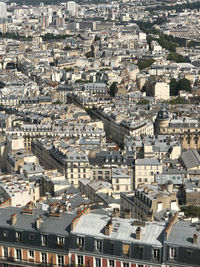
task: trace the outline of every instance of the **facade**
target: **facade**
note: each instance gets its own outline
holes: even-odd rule
[[[135,212],[134,218],[145,220],[153,221],[154,219],[154,215],[157,213],[164,211],[170,211],[170,210],[174,211],[178,211],[179,209],[178,204],[178,200],[176,196],[176,192],[172,192],[173,186],[173,184],[169,183],[161,190],[156,186],[150,185],[139,188],[135,190],[135,194],[133,202],[134,202]]]
[[[56,169],[63,174],[64,174],[66,179],[72,184],[76,186],[78,186],[78,181],[83,178],[90,178],[90,170],[89,161],[87,156],[83,151],[71,148],[69,149],[66,147],[62,146],[58,147],[50,143],[49,146],[44,145],[40,140],[36,140],[32,145],[32,149],[35,154],[38,158],[41,165],[45,167],[47,169]]]
[[[198,222],[191,224],[191,222],[179,220],[178,212],[166,221],[156,222],[145,222],[134,220],[119,218],[115,211],[115,217],[100,214],[90,213],[90,208],[86,207],[77,213],[65,212],[61,203],[51,204],[49,210],[44,212],[33,208],[33,204],[30,201],[23,209],[10,207],[1,208],[0,227],[0,262],[1,266],[42,266],[65,267],[69,266],[106,267],[143,267],[147,266],[152,267],[182,267],[184,266],[197,267],[200,259],[199,246],[199,226]]]
[[[190,149],[196,149],[196,150],[200,149],[200,137],[199,133],[200,129],[200,124],[198,120],[199,119],[187,117],[183,117],[175,119],[170,118],[170,114],[168,112],[165,108],[162,108],[158,113],[155,123],[155,130],[157,134],[171,135],[175,135],[179,136],[181,142],[182,148],[187,150]]]
[[[155,174],[163,173],[162,172],[163,165],[162,164],[159,160],[155,159],[151,159],[148,158],[144,159],[139,159],[135,160],[135,168],[134,173],[133,186],[135,189],[137,188],[139,184],[151,184],[153,181],[154,183],[154,178]]]

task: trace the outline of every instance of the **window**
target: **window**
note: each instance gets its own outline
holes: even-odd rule
[[[110,254],[114,254],[114,242],[111,241],[110,244]]]
[[[8,231],[3,231],[3,237],[8,237]]]
[[[144,265],[140,265],[139,263],[138,267],[144,267]]]
[[[64,264],[64,256],[60,255],[57,256],[58,262],[58,266],[63,266]]]
[[[77,237],[77,247],[83,247],[84,245],[84,237]]]
[[[186,250],[186,257],[192,257],[192,251],[190,250]]]
[[[101,251],[102,249],[102,241],[100,240],[95,240],[95,250],[97,251]]]
[[[116,190],[119,190],[120,188],[118,184],[116,187]]]
[[[138,253],[139,259],[142,259],[143,258],[143,254],[144,248],[143,247],[139,247],[139,255]]]
[[[41,253],[41,259],[42,263],[47,263],[47,253]]]
[[[32,258],[33,260],[34,256],[34,251],[29,251],[29,258]]]
[[[96,260],[96,267],[101,267],[101,259],[97,258],[96,258],[95,262]]]
[[[130,246],[130,244],[123,244],[123,256],[129,256]]]
[[[78,255],[77,257],[78,261],[78,266],[82,266],[83,264],[83,256],[82,255]]]
[[[170,248],[169,253],[169,257],[172,259],[176,259],[176,248]]]
[[[129,267],[129,263],[127,262],[123,262],[123,267]]]
[[[16,249],[16,259],[21,260],[22,258],[22,256],[21,249]]]
[[[8,247],[3,247],[3,256],[7,258],[8,256]]]
[[[42,235],[41,238],[41,245],[44,246],[47,244],[47,236],[46,235]]]
[[[97,171],[99,172],[97,173],[102,175],[102,171]]]
[[[160,257],[160,250],[158,249],[154,249],[153,252],[153,259],[159,259]]]
[[[115,261],[113,260],[109,260],[109,262],[108,267],[114,267],[115,265]]]
[[[21,232],[16,232],[16,241],[21,241]]]
[[[57,237],[57,246],[62,247],[64,246],[65,238],[63,237]]]
[[[29,235],[29,240],[34,240],[34,234],[32,233],[30,234]]]

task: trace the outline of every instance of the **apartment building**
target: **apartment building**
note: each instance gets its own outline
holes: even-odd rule
[[[157,159],[152,159],[147,158],[143,159],[139,159],[135,160],[134,174],[133,185],[134,188],[137,188],[140,183],[147,184],[151,184],[153,181],[154,183],[154,178],[155,174],[163,173],[162,172],[163,166],[161,162]]]

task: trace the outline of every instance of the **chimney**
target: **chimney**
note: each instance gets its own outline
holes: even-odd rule
[[[136,239],[139,240],[141,239],[141,228],[139,226],[136,231]]]
[[[198,234],[196,232],[193,236],[193,244],[198,244],[199,238],[198,239]]]
[[[113,217],[115,217],[116,218],[120,216],[120,212],[119,208],[114,208],[113,213]]]
[[[113,229],[113,226],[112,219],[110,219],[107,224],[105,228],[105,235],[110,236],[111,233]]]
[[[40,216],[36,218],[36,223],[35,221],[36,225],[36,229],[40,229],[43,223],[43,220],[41,216]]]
[[[152,211],[151,211],[147,213],[146,220],[152,222],[154,220]]]
[[[11,221],[10,219],[11,225],[14,225],[15,224],[17,220],[17,216],[15,212],[14,214],[11,215]]]
[[[131,219],[131,211],[128,209],[126,209],[124,215],[125,219]]]

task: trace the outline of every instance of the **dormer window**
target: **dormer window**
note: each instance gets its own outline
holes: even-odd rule
[[[46,235],[42,235],[41,238],[41,245],[44,246],[47,244],[47,236]]]
[[[19,242],[21,241],[21,232],[16,232],[16,241]]]
[[[172,259],[176,259],[176,248],[169,248],[169,258]]]
[[[64,245],[65,239],[64,237],[57,237],[57,243],[60,244]]]
[[[102,251],[102,240],[95,240],[95,242],[94,247],[96,251]]]
[[[77,237],[77,247],[79,248],[83,248],[84,244],[84,237]]]

